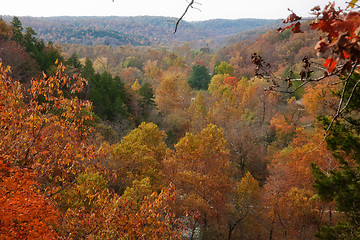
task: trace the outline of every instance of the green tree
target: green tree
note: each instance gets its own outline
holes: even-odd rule
[[[344,220],[339,222],[334,226],[327,225],[323,226],[317,236],[321,239],[360,239],[360,228],[359,224],[360,218],[360,132],[359,126],[360,118],[358,114],[360,110],[360,90],[354,85],[359,83],[360,79],[360,74],[354,72],[350,78],[347,86],[344,92],[345,99],[349,99],[351,95],[351,100],[343,114],[344,117],[334,122],[329,130],[327,140],[328,147],[340,164],[340,168],[336,171],[324,172],[317,166],[313,163],[313,172],[315,179],[315,187],[319,196],[324,200],[329,201],[334,201],[338,212],[344,213]],[[324,116],[319,119],[321,119],[325,128],[328,128],[332,120]]]
[[[143,67],[143,63],[142,60],[133,56],[129,56],[131,57],[127,57],[124,62],[123,65],[124,68],[135,67],[141,70],[142,70],[144,66]]]
[[[82,69],[82,65],[77,54],[75,53],[71,55],[65,62],[65,64],[73,67],[76,69],[80,70]]]
[[[205,66],[201,65],[194,65],[191,70],[189,75],[188,82],[189,86],[194,89],[203,90],[207,90],[211,79],[211,77],[208,72],[208,71]]]
[[[128,112],[126,104],[127,100],[125,88],[124,84],[118,76],[113,78],[110,73],[105,71],[101,74],[94,74],[94,70],[92,68],[91,64],[88,60],[83,70],[83,75],[89,82],[89,100],[93,101],[94,107],[94,111],[97,115],[103,119],[112,121],[119,117],[128,117]]]
[[[142,109],[143,115],[145,118],[146,119],[149,114],[150,111],[156,106],[155,99],[155,94],[153,89],[150,83],[148,81],[141,86],[139,90],[139,94],[141,97],[140,101],[140,105]]]
[[[23,29],[22,24],[18,18],[19,17],[13,17],[13,19],[11,23],[12,30],[13,34],[12,39],[13,40],[17,42],[21,45],[22,44],[23,34]]]
[[[222,62],[217,66],[215,68],[215,73],[220,75],[224,75],[227,74],[231,76],[233,76],[234,72],[234,67],[229,64],[226,62]]]
[[[92,61],[88,58],[85,61],[84,68],[83,66],[81,73],[83,77],[89,81],[90,79],[94,77],[95,73],[95,72]]]
[[[54,63],[58,60],[63,60],[59,50],[50,43],[46,46],[43,40],[39,41],[36,38],[36,32],[30,27],[27,28],[24,34],[22,24],[18,18],[14,17],[11,23],[13,34],[12,39],[25,48],[25,51],[39,64],[40,70],[45,72],[48,74],[55,74],[57,65]]]

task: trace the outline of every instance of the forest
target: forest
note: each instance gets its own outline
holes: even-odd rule
[[[207,45],[219,47],[227,42],[228,37],[250,31],[261,32],[280,26],[280,20],[254,19],[239,19],[235,20],[219,19],[191,22],[183,21],[177,34],[173,34],[176,18],[148,16],[124,17],[108,16],[110,17],[49,17],[45,18],[35,17],[18,17],[24,27],[30,27],[35,30],[39,39],[60,43],[66,43],[88,45],[101,45],[120,46],[124,45],[161,47],[172,48],[177,45],[187,42],[191,42],[196,43],[194,47],[199,48]],[[13,16],[2,16],[4,21],[11,22]]]
[[[360,17],[358,0],[351,0],[346,9],[340,9],[333,3],[311,9],[314,19],[303,19],[291,11],[288,18],[280,21],[278,29],[264,28],[234,35],[216,29],[211,33],[230,37],[226,45],[208,45],[210,37],[198,42],[179,40],[153,43],[153,39],[142,34],[125,33],[120,30],[92,26],[88,28],[80,27],[77,32],[65,28],[57,35],[65,38],[52,40],[40,38],[34,28],[27,26],[17,17],[0,21],[0,239],[196,239],[261,240],[360,239],[360,64]],[[57,31],[47,29],[49,36],[56,36]],[[219,28],[227,26],[225,22],[219,21]]]

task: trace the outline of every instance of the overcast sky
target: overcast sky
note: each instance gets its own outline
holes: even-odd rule
[[[157,16],[180,17],[187,4],[186,0],[113,0],[82,0],[0,0],[0,15],[31,16],[135,16],[144,15]],[[309,16],[310,9],[316,5],[325,6],[330,0],[197,0],[202,5],[197,5],[201,11],[194,9],[190,10],[184,19],[190,21],[223,18],[227,19],[250,18],[260,18],[273,19],[286,18],[289,14],[288,7],[301,16]],[[345,6],[345,0],[335,1],[343,7]]]

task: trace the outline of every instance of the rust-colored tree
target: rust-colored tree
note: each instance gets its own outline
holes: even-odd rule
[[[326,213],[331,212],[325,203],[321,202],[315,195],[315,191],[313,187],[313,177],[311,173],[311,163],[316,162],[324,171],[329,172],[335,170],[338,165],[332,156],[330,151],[326,149],[326,144],[317,147],[322,140],[324,132],[319,130],[314,134],[307,133],[304,128],[297,128],[295,136],[289,146],[283,149],[278,151],[271,156],[271,162],[269,166],[269,176],[264,187],[264,204],[266,207],[264,216],[268,218],[270,233],[275,237],[291,239],[308,239],[314,235],[321,223],[330,219],[325,219]]]

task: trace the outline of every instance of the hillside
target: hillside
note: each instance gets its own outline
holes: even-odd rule
[[[207,42],[211,39],[213,41],[218,42],[228,38],[230,36],[238,34],[242,32],[266,27],[267,28],[275,27],[279,20],[252,19],[224,20],[221,19],[197,22],[181,22],[177,33],[173,34],[176,18],[142,16],[140,17],[40,17],[18,17],[25,27],[31,27],[38,33],[37,37],[46,41],[75,44],[96,45],[100,44],[117,46],[124,45],[142,46],[157,45],[167,45],[167,46],[186,41]],[[2,16],[4,20],[9,22],[12,20],[12,16]]]
[[[295,28],[279,31],[257,19],[257,25],[251,20],[215,20],[203,22],[182,22],[177,35],[172,34],[174,23],[164,18],[91,18],[24,18],[22,22],[16,17],[0,21],[0,239],[150,239],[199,240],[240,239],[244,240],[265,239],[309,240],[314,239],[360,239],[360,141],[360,16],[360,12],[340,10],[330,3],[323,9],[315,6],[316,19],[302,20],[293,12],[288,19]],[[349,9],[357,0],[349,4]]]

